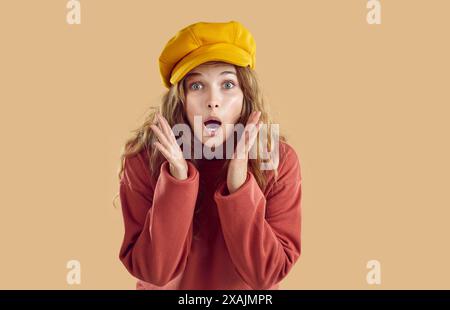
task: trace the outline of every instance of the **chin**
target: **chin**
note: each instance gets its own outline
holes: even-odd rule
[[[220,139],[220,137],[204,137],[203,140],[202,144],[208,147],[217,146],[218,146],[224,143],[223,139]]]

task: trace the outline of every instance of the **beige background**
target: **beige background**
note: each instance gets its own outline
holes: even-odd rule
[[[135,282],[117,258],[123,232],[121,212],[111,205],[118,188],[116,172],[121,147],[131,130],[140,124],[149,106],[157,104],[164,90],[158,73],[157,60],[163,45],[180,28],[197,21],[240,21],[254,34],[257,44],[257,69],[275,119],[299,154],[303,177],[303,217],[302,256],[280,287],[286,289],[415,289],[450,288],[449,211],[449,108],[450,2],[446,0],[408,0],[382,1],[382,25],[367,25],[365,0],[331,1],[137,1],[82,0],[81,25],[67,25],[66,20],[66,0],[40,1],[1,0],[0,5],[0,60],[1,208],[0,229],[1,242],[0,289],[134,289]],[[66,262],[72,259],[81,261],[81,285],[66,284]],[[366,262],[375,258],[381,262],[382,285],[368,285]]]

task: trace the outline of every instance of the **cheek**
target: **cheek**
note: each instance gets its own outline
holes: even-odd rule
[[[239,119],[241,112],[243,104],[243,97],[242,93],[236,95],[229,99],[227,107],[228,112],[228,116],[231,121],[235,122]]]
[[[189,122],[189,124],[192,130],[195,130],[195,125],[194,127],[195,121],[195,117],[201,116],[204,114],[201,108],[201,105],[194,100],[190,100],[186,100],[185,110],[187,118]]]
[[[191,98],[188,98],[187,96],[185,106],[185,111],[188,119],[192,126],[194,121],[194,116],[199,114],[200,111],[198,109],[199,105],[196,101]]]

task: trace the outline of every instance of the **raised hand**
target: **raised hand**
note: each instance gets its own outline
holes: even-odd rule
[[[261,124],[259,120],[261,112],[257,111],[253,111],[250,115],[241,137],[238,142],[233,157],[230,161],[227,173],[227,183],[228,191],[231,193],[235,192],[245,182],[247,174],[248,158],[248,152],[252,147],[256,139],[258,131],[259,131]]]
[[[155,116],[155,123],[150,126],[153,131],[159,140],[153,143],[157,148],[168,161],[170,166],[170,171],[171,175],[180,180],[186,179],[188,174],[188,166],[180,147],[177,142],[174,134],[170,126],[165,118],[158,112],[157,112]]]

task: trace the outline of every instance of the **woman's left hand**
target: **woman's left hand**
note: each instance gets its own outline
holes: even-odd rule
[[[259,120],[261,112],[257,111],[253,111],[250,115],[244,130],[237,144],[236,149],[230,162],[227,173],[227,184],[228,190],[230,194],[236,191],[239,187],[243,185],[246,180],[247,175],[248,159],[248,153],[251,148],[256,140],[257,134],[260,128],[261,124]]]

